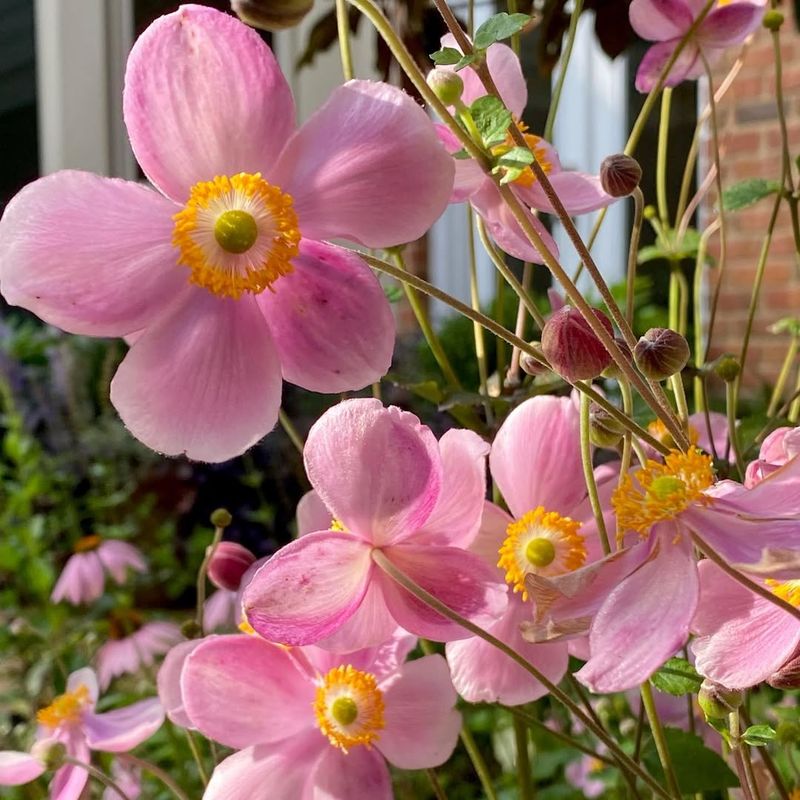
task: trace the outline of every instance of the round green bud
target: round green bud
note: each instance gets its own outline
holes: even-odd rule
[[[268,31],[276,31],[286,29],[298,25],[313,6],[313,0],[231,0],[232,9],[242,21],[254,27]]]
[[[603,448],[615,448],[622,438],[625,430],[623,425],[605,409],[593,403],[590,409],[590,440],[595,446]]]
[[[219,508],[212,512],[210,518],[211,524],[216,527],[223,528],[228,527],[232,521],[232,516],[228,510],[224,508]]]
[[[698,693],[698,702],[707,720],[716,719],[724,719],[742,704],[744,695],[742,691],[729,689],[705,678]]]
[[[199,624],[193,619],[184,622],[181,626],[181,632],[185,638],[189,640],[199,638],[202,636],[203,631]]]
[[[763,27],[773,32],[775,32],[779,30],[783,24],[784,20],[784,15],[776,9],[770,9],[764,14],[762,22]]]
[[[723,355],[718,358],[713,366],[713,370],[717,376],[727,383],[733,382],[739,375],[741,368],[738,359],[732,355]]]
[[[656,218],[657,213],[655,207],[652,205],[646,205],[643,210],[643,217],[648,220]]]
[[[464,88],[463,80],[457,73],[447,70],[434,68],[428,74],[426,80],[429,86],[443,104],[450,106],[454,105],[460,101]]]
[[[602,377],[615,380],[620,380],[624,375],[618,364],[613,360],[603,371],[601,374]],[[632,360],[632,353],[629,347],[623,338],[617,336],[614,341],[629,364]]]
[[[67,754],[66,746],[61,742],[55,741],[51,739],[46,739],[39,742],[35,743],[31,749],[31,755],[43,764],[48,771],[55,771],[59,769],[64,765]]]

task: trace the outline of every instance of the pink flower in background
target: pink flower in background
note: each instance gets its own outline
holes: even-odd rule
[[[220,629],[232,629],[241,621],[241,605],[240,596],[243,589],[243,581],[246,575],[248,581],[254,572],[252,568],[256,561],[256,557],[249,549],[235,542],[222,541],[218,544],[212,556],[208,570],[208,578],[218,589],[205,602],[204,607],[203,624],[204,632],[208,633]]]
[[[186,658],[181,680],[185,710],[194,726],[206,736],[238,751],[216,766],[203,800],[249,800],[263,795],[268,786],[270,800],[295,800],[302,797],[324,797],[330,800],[352,800],[358,796],[372,800],[389,800],[393,796],[387,762],[401,769],[419,769],[441,765],[449,758],[457,742],[462,717],[455,709],[456,696],[445,660],[437,654],[402,663],[415,642],[411,636],[396,636],[382,646],[338,656],[315,647],[290,649],[269,643],[257,636],[236,635],[207,638]]]
[[[432,611],[389,578],[373,561],[373,550],[380,550],[398,569],[461,615],[480,622],[493,621],[506,606],[505,587],[498,583],[500,576],[477,556],[461,549],[472,539],[480,524],[485,488],[485,456],[489,446],[471,431],[448,431],[440,441],[413,415],[394,407],[384,408],[377,399],[346,400],[326,412],[310,430],[303,454],[309,480],[336,523],[327,522],[325,529],[302,536],[277,552],[255,575],[243,593],[244,614],[254,629],[268,640],[295,645],[322,642],[323,646],[345,652],[385,641],[399,625],[414,634],[441,642],[464,637],[467,631]]]
[[[124,674],[134,674],[144,667],[153,666],[157,657],[168,652],[172,646],[183,640],[183,636],[178,625],[170,622],[157,621],[141,624],[136,614],[125,614],[121,621],[118,615],[111,620],[111,638],[100,647],[95,655],[98,676],[101,688],[106,689],[113,679]]]
[[[58,602],[65,600],[74,605],[92,602],[102,596],[104,590],[106,575],[110,574],[119,585],[125,582],[128,569],[138,572],[145,572],[147,568],[144,557],[138,549],[129,543],[117,540],[103,540],[98,534],[79,538],[74,547],[74,553],[67,561],[58,579],[51,595],[51,601]]]
[[[743,689],[754,686],[768,679],[796,656],[800,647],[800,622],[784,610],[743,586],[710,561],[705,560],[699,564],[700,584],[700,601],[691,627],[696,636],[691,646],[696,659],[696,667],[701,674],[728,688]],[[766,585],[775,594],[800,609],[800,580],[778,581],[767,578]]]
[[[122,790],[130,800],[138,800],[142,793],[141,778],[141,770],[136,766],[116,758],[112,765],[111,772],[111,776],[114,781]],[[103,792],[102,800],[120,800],[117,792],[109,787]]]
[[[532,611],[524,584],[527,575],[553,576],[572,571],[602,556],[593,516],[586,495],[580,449],[578,408],[570,397],[539,396],[525,401],[510,414],[498,431],[489,459],[492,475],[511,513],[487,501],[480,530],[469,549],[480,555],[488,566],[506,579],[512,590],[505,614],[487,629],[544,673],[553,683],[558,683],[566,671],[569,655],[567,642],[536,644],[522,639],[520,624],[531,621]],[[548,690],[504,654],[481,639],[474,637],[448,644],[446,650],[456,690],[469,702],[499,702],[509,705],[527,703],[544,695]],[[603,484],[607,502],[614,481]]]
[[[18,785],[32,781],[44,773],[45,768],[42,758],[51,743],[63,743],[68,755],[84,763],[88,763],[94,750],[115,753],[127,752],[154,734],[163,723],[164,713],[157,698],[146,699],[121,708],[98,714],[94,710],[98,697],[97,680],[93,671],[87,668],[72,673],[67,680],[66,692],[36,714],[39,725],[36,744],[30,754],[7,751],[0,753],[0,785]],[[81,797],[89,774],[78,766],[67,764],[57,770],[50,785],[50,800],[77,800]]]
[[[744,485],[750,488],[777,470],[800,453],[800,428],[781,427],[770,433],[764,440],[761,446],[758,459],[747,465]]]
[[[340,237],[371,248],[398,245],[421,237],[446,206],[455,169],[425,112],[403,91],[379,82],[353,81],[335,89],[328,101],[298,130],[289,86],[261,36],[231,16],[192,4],[154,21],[136,42],[128,60],[124,99],[125,122],[137,160],[160,194],[139,184],[72,171],[58,172],[28,185],[8,205],[0,223],[0,289],[7,302],[27,308],[61,329],[80,334],[129,337],[133,344],[111,383],[111,399],[131,433],[156,451],[207,461],[222,461],[238,455],[264,436],[277,421],[283,378],[312,391],[339,392],[360,388],[381,377],[390,366],[394,339],[393,315],[379,283],[365,263],[354,253],[322,241]]]
[[[570,215],[577,215],[603,208],[615,200],[602,189],[599,177],[564,169],[553,146],[539,137],[529,133],[521,118],[528,100],[527,87],[519,59],[508,46],[497,43],[488,48],[486,57],[488,67],[502,100],[513,115],[516,123]],[[523,260],[543,263],[542,257],[532,245],[503,201],[494,183],[472,159],[455,159],[456,176],[451,203],[468,201],[485,222],[487,229],[500,247],[508,253]],[[552,205],[529,167],[510,186],[524,205],[537,211],[553,213]],[[462,102],[468,106],[487,92],[474,70],[467,68],[458,73],[464,83]],[[445,125],[437,125],[437,132],[449,152],[454,153],[462,149],[460,141]],[[550,251],[557,255],[557,246],[541,222],[532,214],[531,221]],[[493,148],[493,153],[498,156],[516,146],[510,139]],[[441,39],[442,47],[458,48],[452,34],[448,34]]]
[[[717,0],[713,8],[696,29],[669,72],[665,85],[672,87],[687,79],[697,78],[704,73],[703,57],[712,65],[720,58],[725,49],[741,44],[760,24],[765,8],[764,0]],[[702,0],[633,0],[629,8],[630,22],[636,33],[644,39],[656,42],[646,53],[637,71],[635,86],[639,92],[648,92],[654,88],[663,69],[706,5]]]
[[[605,764],[596,758],[586,755],[575,761],[570,762],[565,769],[565,776],[571,785],[581,790],[583,797],[588,798],[600,797],[606,789],[606,784],[596,776],[605,768]]]

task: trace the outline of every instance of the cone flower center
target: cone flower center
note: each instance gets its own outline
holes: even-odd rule
[[[73,551],[76,553],[81,553],[91,551],[97,548],[102,543],[102,538],[98,535],[94,534],[94,535],[83,536],[77,540],[73,546]]]
[[[620,532],[636,531],[645,539],[652,524],[669,519],[674,519],[693,503],[709,504],[712,500],[703,493],[712,485],[714,478],[712,459],[693,446],[688,452],[673,451],[666,456],[664,463],[648,460],[644,467],[625,477],[612,496],[612,503],[618,519]]]
[[[773,579],[766,579],[766,584],[772,593],[796,608],[800,608],[800,579],[789,580],[784,582],[780,582]]]
[[[523,135],[524,140],[544,172],[548,175],[552,170],[553,166],[547,157],[547,148],[539,143],[543,141],[539,136],[525,132],[529,129],[527,124],[521,121],[517,121],[516,126]],[[519,146],[508,133],[504,142],[491,148],[491,154],[499,158]],[[525,187],[531,187],[536,181],[536,177],[531,167],[526,167],[513,183]]]
[[[65,693],[56,697],[50,705],[38,711],[36,715],[37,720],[41,725],[51,728],[56,728],[65,723],[77,722],[84,707],[89,703],[90,697],[89,690],[86,686],[81,684],[74,691]]]
[[[584,537],[579,533],[580,523],[555,512],[549,512],[539,506],[508,525],[505,539],[499,551],[498,567],[505,570],[505,579],[515,592],[521,592],[523,600],[527,601],[528,595],[525,586],[525,577],[529,574],[552,576],[566,573],[581,567],[587,558]]]
[[[332,745],[347,753],[350,748],[360,745],[370,746],[379,736],[379,732],[385,727],[383,694],[378,688],[375,676],[347,665],[334,668],[326,674],[317,690],[314,707],[318,727]]]
[[[270,288],[277,279],[293,271],[291,261],[299,252],[300,234],[291,196],[262,179],[260,174],[240,173],[231,177],[219,175],[210,181],[195,184],[183,209],[174,216],[173,244],[179,251],[179,263],[191,269],[190,281],[218,296],[238,299],[244,291],[256,294]]]

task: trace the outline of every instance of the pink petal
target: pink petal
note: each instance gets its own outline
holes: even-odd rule
[[[322,754],[310,779],[311,790],[305,797],[322,800],[352,800],[356,798],[369,798],[369,800],[392,800],[393,794],[389,772],[383,758],[375,748],[354,747],[346,754],[336,748],[329,746]]]
[[[11,751],[0,751],[0,786],[13,786],[25,784],[34,780],[44,773],[45,767],[38,759],[27,753]]]
[[[159,698],[169,720],[174,724],[184,728],[193,728],[191,721],[185,711],[181,685],[181,674],[187,658],[205,639],[194,639],[175,645],[167,654],[157,673],[157,686]]]
[[[96,552],[74,553],[66,563],[55,585],[51,595],[51,601],[56,602],[66,600],[72,604],[90,603],[102,596],[105,583],[105,576],[102,565]]]
[[[479,556],[488,566],[496,568],[499,557],[499,551],[507,535],[507,526],[513,522],[513,518],[505,511],[490,501],[485,501],[480,527],[475,537],[467,549]]]
[[[384,408],[378,399],[355,399],[342,402],[327,411],[310,429],[304,452],[305,465],[310,482],[334,517],[344,523],[347,529],[378,545],[409,536],[422,527],[434,508],[441,490],[442,466],[437,442],[431,431],[414,416],[395,407]]]
[[[575,676],[594,692],[600,693],[625,690],[642,683],[685,643],[689,634],[689,625],[697,605],[699,588],[690,542],[673,543],[667,531],[661,535],[656,547],[660,548],[655,558],[647,562],[612,591],[595,616],[590,635],[591,658]]]
[[[356,253],[328,244],[302,239],[300,253],[293,261],[294,271],[277,283],[274,292],[266,291],[257,296],[257,300],[271,331],[280,359],[284,379],[311,391],[333,393],[356,390],[378,380],[388,371],[391,364],[395,335],[395,323],[389,303],[377,278]]]
[[[401,769],[420,769],[439,766],[448,760],[456,746],[461,725],[461,716],[455,708],[457,696],[451,680],[447,663],[441,655],[429,655],[406,664],[380,688],[384,693],[385,714],[385,727],[376,743],[377,749],[395,766]],[[424,725],[419,724],[424,719]]]
[[[158,188],[177,202],[184,202],[193,184],[221,175],[262,172],[269,181],[272,165],[294,129],[294,106],[289,87],[272,53],[257,33],[231,16],[192,4],[157,19],[137,40],[129,56],[125,80],[124,113],[132,148],[145,173]]]
[[[645,54],[637,70],[635,82],[635,87],[639,92],[646,93],[654,88],[662,71],[670,59],[678,44],[679,39],[671,39],[657,44],[650,47]],[[684,47],[670,71],[664,86],[674,87],[687,78],[699,64],[702,69],[702,62],[699,58],[699,53],[695,44],[691,42]]]
[[[66,693],[72,693],[82,686],[88,690],[92,707],[96,702],[99,695],[98,681],[94,670],[88,667],[84,667],[71,673],[67,679],[66,688]]]
[[[99,714],[85,714],[83,718],[88,745],[91,749],[109,752],[126,752],[131,750],[154,734],[161,726],[164,720],[164,710],[156,697],[137,702],[125,707]]]
[[[566,516],[585,495],[579,436],[579,413],[570,399],[550,396],[538,396],[525,401],[506,418],[495,439],[490,456],[490,466],[492,475],[512,514],[517,518],[540,505]]]
[[[194,725],[205,735],[229,747],[240,748],[271,742],[279,742],[314,726],[313,704],[315,693],[315,686],[296,666],[288,649],[267,642],[256,636],[231,635],[207,638],[186,660],[180,681],[186,713]]]
[[[459,694],[469,702],[498,702],[508,705],[517,705],[533,701],[547,694],[545,687],[501,651],[478,637],[447,643],[446,650],[451,669],[453,682]],[[558,683],[566,671],[569,658],[567,643],[560,642],[536,644],[525,641],[520,634],[520,623],[530,620],[532,612],[531,604],[523,603],[518,594],[509,598],[508,609],[500,620],[488,629],[491,634],[510,646],[554,683]]]
[[[127,568],[139,572],[146,572],[147,566],[142,553],[135,547],[127,542],[116,540],[106,540],[101,543],[96,552],[103,565],[111,574],[115,581],[119,584],[124,584],[127,576]]]
[[[710,12],[700,25],[696,35],[701,48],[724,48],[739,44],[760,25],[764,12],[764,4],[745,2],[734,2],[727,5],[719,6]]]
[[[388,247],[419,239],[442,213],[449,200],[454,176],[453,161],[442,146],[428,117],[413,99],[400,90],[387,84],[364,81],[352,81],[334,90],[329,99],[291,138],[276,165],[275,180],[293,199],[303,237],[317,240],[344,238],[369,247]]]
[[[728,445],[728,425],[726,415],[716,412],[709,412],[709,419],[707,423],[705,413],[699,412],[689,416],[688,421],[690,428],[694,428],[698,433],[697,445],[708,453],[716,453],[719,458],[724,458]]]
[[[256,574],[243,593],[243,604],[247,620],[267,640],[294,645],[312,644],[336,632],[356,611],[362,602],[370,582],[373,569],[369,545],[351,534],[331,531],[309,534],[289,544],[277,552]]]
[[[238,623],[237,616],[240,610],[237,603],[238,591],[220,589],[210,595],[204,604],[203,626],[204,632],[209,633],[222,628],[230,629]]]
[[[315,490],[311,490],[303,495],[296,508],[296,513],[298,536],[302,536],[308,533],[329,530],[332,519],[332,515]]]
[[[700,601],[691,627],[697,635],[692,645],[698,672],[730,688],[747,688],[758,684],[765,680],[791,657],[800,642],[800,623],[785,611],[753,593],[728,576],[712,562],[705,560],[699,564],[700,584]]]
[[[277,421],[281,391],[280,366],[269,330],[254,299],[248,295],[237,301],[218,298],[202,289],[192,289],[180,306],[145,332],[135,343],[121,364],[111,385],[111,398],[123,421],[135,437],[154,450],[169,455],[185,454],[194,460],[220,462],[241,454],[265,435]]]
[[[79,800],[88,780],[88,774],[85,769],[68,763],[55,772],[49,786],[49,800]],[[92,757],[82,732],[76,730],[64,741],[69,755],[83,763],[88,763]]]
[[[499,582],[501,576],[498,570],[487,565],[477,556],[457,548],[428,545],[419,546],[402,544],[384,549],[385,556],[401,571],[453,611],[479,625],[492,624],[503,612],[507,603],[505,584]],[[387,576],[384,583],[384,593],[389,610],[399,625],[415,635],[436,641],[450,641],[470,636],[469,632],[459,625],[446,619],[395,583]]]
[[[119,336],[136,331],[155,321],[175,300],[188,282],[188,270],[178,265],[171,243],[175,205],[155,192],[136,183],[74,171],[62,171],[31,183],[10,201],[0,221],[0,286],[7,303],[27,308],[47,322],[73,333],[101,336]]]
[[[555,191],[568,213],[573,216],[588,213],[612,204],[616,200],[603,190],[599,176],[573,171],[565,170],[556,172],[548,176]],[[526,188],[519,188],[518,192],[532,208],[542,212],[556,213],[542,187],[538,181]]]
[[[658,42],[682,37],[693,22],[694,16],[683,0],[634,0],[629,7],[629,16],[631,25],[638,35],[644,39]]]
[[[486,456],[489,452],[489,445],[473,431],[453,429],[446,432],[439,441],[443,474],[442,490],[435,508],[418,535],[432,544],[466,547],[474,538],[480,526],[486,491]]]
[[[452,193],[450,199],[451,204],[462,202],[470,197],[482,186],[485,181],[490,180],[477,162],[470,158],[454,158],[455,175]],[[448,127],[442,124],[436,124],[436,131],[438,136],[448,153],[453,154],[463,149],[462,143]]]

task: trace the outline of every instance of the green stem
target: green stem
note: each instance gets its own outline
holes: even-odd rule
[[[662,726],[658,715],[649,681],[645,681],[641,686],[641,695],[656,747],[657,752],[672,796],[677,800],[681,800],[681,793],[674,770],[671,757]]]
[[[197,742],[192,731],[188,727],[185,731],[191,752],[197,766],[199,775],[204,786],[208,786],[209,778],[203,763]]]
[[[572,11],[565,45],[563,49],[559,64],[559,74],[553,91],[543,132],[543,138],[548,141],[552,140],[555,121],[561,98],[563,88],[576,37],[577,27],[583,8],[583,0],[575,0]]]
[[[702,286],[706,268],[706,256],[709,238],[717,229],[719,223],[715,222],[708,226],[700,238],[696,260],[693,287],[693,299],[694,353],[695,365],[699,371],[704,366],[706,349],[703,340],[702,309]],[[694,394],[695,412],[705,411],[707,404],[706,399],[705,385],[702,376],[698,375],[694,379]]]
[[[159,767],[145,760],[127,753],[117,756],[121,759],[137,766],[141,769],[150,773],[164,784],[175,796],[179,800],[189,800],[189,798],[171,777],[171,776]]]
[[[518,32],[512,35],[510,41],[513,52],[518,56],[520,55],[520,37]],[[507,10],[509,15],[517,13],[518,9],[517,4],[517,0],[507,0]]]
[[[304,450],[304,444],[303,439],[296,427],[286,413],[280,408],[279,415],[279,421],[284,431],[297,451],[302,457]]]
[[[517,775],[519,790],[519,796],[520,800],[532,800],[535,796],[535,787],[532,778],[530,760],[528,750],[528,728],[518,717],[514,716],[513,721],[517,759]]]
[[[747,800],[756,800],[752,790],[751,775],[748,773],[742,753],[742,748],[740,736],[740,724],[738,710],[729,714],[729,728],[732,753],[736,767],[743,796]]]
[[[688,425],[688,420],[689,414],[688,407],[682,375],[681,373],[676,373],[670,377],[670,384],[674,395],[679,418],[684,425]]]
[[[518,348],[513,348],[510,365],[506,375],[506,385],[513,387],[517,385],[519,381],[518,377],[521,353]],[[525,328],[527,317],[524,303],[520,299],[517,309],[517,314],[514,332],[519,338],[524,338]],[[523,274],[521,284],[526,295],[530,295],[530,288],[532,277],[533,267],[530,262],[525,262],[523,266]]]
[[[345,81],[353,79],[354,73],[350,40],[350,36],[349,17],[346,4],[346,0],[336,0],[336,15],[337,29],[343,76]]]
[[[129,796],[122,790],[115,781],[99,769],[92,765],[66,755],[63,759],[65,764],[69,764],[75,766],[84,770],[104,786],[111,789],[123,800],[130,800]]]
[[[740,479],[745,475],[745,467],[740,445],[738,433],[736,427],[736,395],[735,382],[726,382],[726,409],[729,432],[729,438],[734,454],[736,467],[739,474]]]
[[[493,784],[492,779],[485,761],[468,727],[465,725],[461,728],[460,737],[482,786],[487,800],[498,800]]]
[[[800,417],[800,370],[799,368],[796,379],[795,390],[792,396],[793,398],[789,406],[787,417],[789,421],[792,425],[796,425]]]
[[[485,399],[484,405],[487,424],[491,425],[493,421],[493,413],[488,391],[488,369],[484,328],[477,322],[473,321],[473,334],[479,378],[479,392]],[[468,252],[470,291],[470,301],[472,308],[476,311],[480,312],[480,299],[478,287],[476,252],[474,234],[474,214],[470,205],[466,203],[466,209],[468,233]]]
[[[437,800],[447,800],[446,794],[442,786],[434,769],[432,768],[426,768],[425,772],[431,785],[431,787]]]
[[[592,448],[590,438],[590,401],[587,395],[582,394],[580,400],[580,435],[581,457],[585,481],[591,506],[605,555],[609,555],[611,551],[609,540],[599,496],[592,461]]]
[[[666,186],[666,176],[672,90],[668,87],[663,90],[661,98],[661,107],[657,148],[657,166],[656,183],[658,211],[662,224],[666,226],[670,225]]]
[[[767,417],[772,418],[777,410],[785,389],[788,378],[794,365],[798,350],[799,339],[797,335],[792,335],[789,345],[770,399],[767,411]]]
[[[220,526],[216,526],[211,544],[206,549],[203,560],[198,571],[196,586],[197,607],[196,610],[196,622],[198,627],[201,632],[203,631],[204,613],[204,606],[206,594],[206,579],[209,565],[215,551],[222,538],[224,531],[224,527]]]
[[[629,324],[633,330],[635,307],[635,286],[638,258],[638,252],[643,218],[644,198],[641,189],[637,186],[632,195],[634,202],[634,217],[629,246],[626,281],[626,308],[625,313]]]

